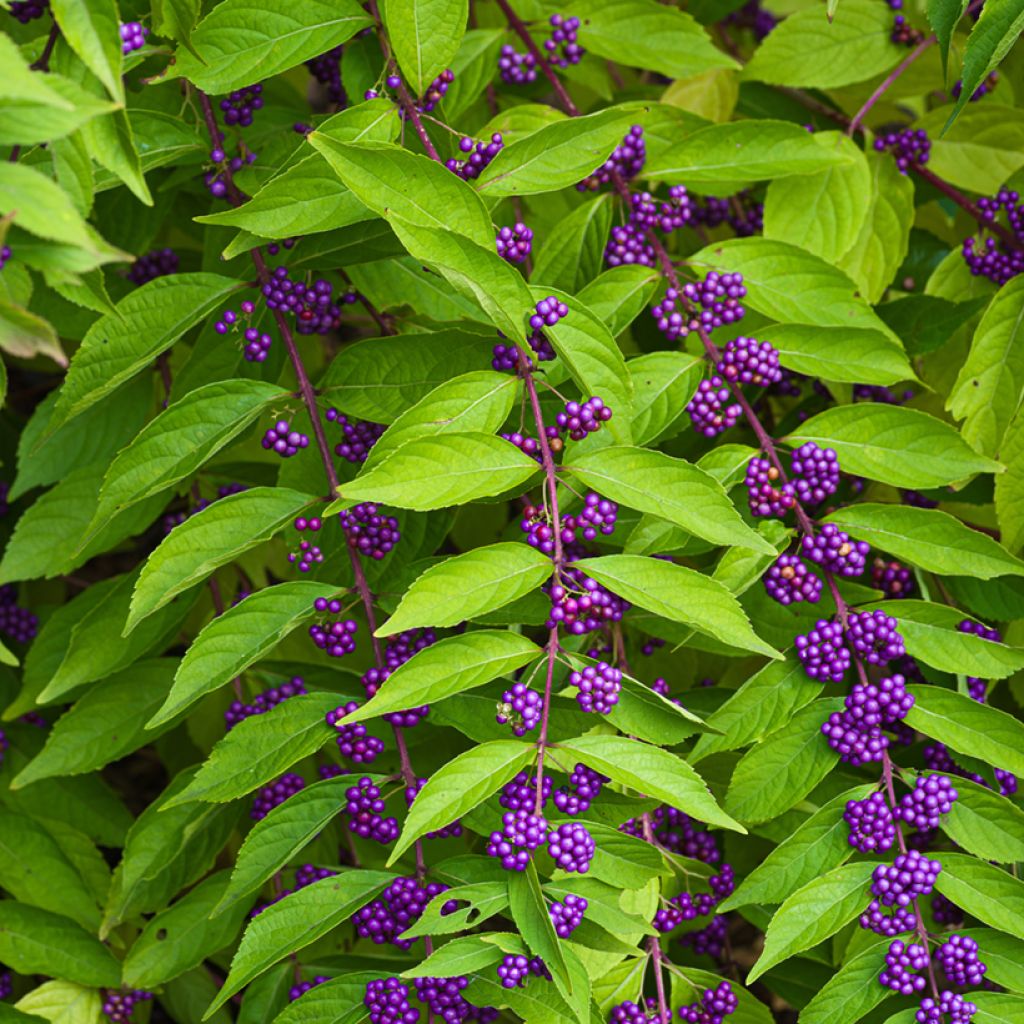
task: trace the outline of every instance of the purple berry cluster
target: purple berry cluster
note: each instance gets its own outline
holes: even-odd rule
[[[380,513],[375,503],[361,503],[339,513],[339,519],[346,536],[348,544],[360,554],[378,561],[384,558],[394,547],[401,537],[397,519]]]
[[[204,181],[211,195],[215,198],[223,198],[229,194],[229,176],[234,174],[256,161],[257,157],[256,153],[241,147],[238,155],[228,159],[220,141],[210,153],[210,158],[213,163],[222,166],[204,174]]]
[[[538,727],[542,717],[543,699],[541,695],[522,682],[518,682],[504,692],[497,706],[496,720],[498,724],[509,724],[517,738]]]
[[[335,446],[335,453],[350,463],[359,464],[365,462],[370,450],[386,429],[385,425],[369,421],[351,420],[332,406],[327,410],[326,419],[338,425],[343,433],[343,440]]]
[[[978,240],[972,237],[965,239],[962,246],[962,255],[973,276],[984,276],[1000,286],[1024,271],[1024,206],[1019,202],[1019,192],[1003,189],[993,197],[984,197],[978,200],[977,206],[986,224],[994,224],[999,213],[1003,210],[1008,229],[1018,242],[1010,247],[1003,240],[992,237],[985,238],[980,246]]]
[[[304,788],[305,780],[300,776],[294,773],[286,773],[273,783],[259,790],[254,800],[249,816],[254,820],[263,820],[272,810]]]
[[[554,326],[569,313],[569,306],[553,296],[548,296],[538,302],[529,320],[531,332],[527,339],[529,346],[540,362],[555,360],[556,356],[554,349],[544,333],[545,328]],[[519,365],[519,351],[516,346],[499,343],[493,347],[492,367],[499,371],[516,371]],[[501,435],[507,439],[522,435]],[[548,428],[549,436],[554,432],[553,428]]]
[[[498,62],[499,73],[503,82],[512,85],[522,85],[534,82],[537,77],[537,63],[532,53],[520,53],[510,44],[505,44],[500,51]]]
[[[765,589],[772,598],[783,605],[801,602],[816,603],[820,600],[823,585],[821,580],[807,568],[798,556],[783,554],[773,563],[763,578]]]
[[[537,805],[537,785],[536,778],[525,771],[521,771],[508,783],[503,787],[499,799],[499,804],[509,810],[515,811],[527,809],[534,809]],[[543,780],[540,807],[545,806],[551,794],[553,784],[550,776],[546,775]]]
[[[309,628],[309,634],[315,645],[331,657],[342,657],[353,652],[356,648],[355,634],[358,630],[358,623],[352,619],[337,619],[314,623]],[[342,603],[336,599],[327,599],[322,597],[315,600],[314,609],[317,613],[335,615],[342,611]]]
[[[299,544],[299,551],[288,553],[288,561],[293,564],[297,564],[299,571],[305,573],[311,570],[315,565],[324,563],[324,556],[322,550],[311,542],[303,539]]]
[[[908,825],[923,831],[935,829],[940,825],[941,815],[949,813],[958,795],[949,778],[943,775],[921,775],[916,781],[913,791],[902,798],[897,811],[898,816]]]
[[[781,370],[779,364],[779,354],[770,343],[743,336],[728,341],[724,348],[717,368],[720,375],[728,381],[743,384],[751,383],[766,387],[781,380]]]
[[[556,422],[559,430],[567,433],[572,440],[578,441],[599,430],[603,424],[612,418],[613,412],[611,408],[605,405],[600,397],[594,396],[581,403],[573,401],[567,402],[563,412],[557,413]]]
[[[924,39],[924,33],[910,25],[904,16],[899,12],[903,10],[904,0],[887,0],[890,9],[894,11],[893,25],[890,35],[891,40],[898,45],[909,47],[917,47]]]
[[[102,1006],[102,1012],[112,1024],[129,1024],[132,1020],[134,1009],[138,1003],[151,1000],[153,995],[151,992],[139,989],[134,989],[121,992],[107,991]]]
[[[550,975],[540,957],[528,958],[521,954],[506,954],[497,968],[497,976],[503,988],[510,989],[524,986],[530,976],[535,976],[550,979]]]
[[[421,113],[431,113],[443,99],[455,77],[454,72],[450,69],[446,69],[439,74],[430,84],[416,105],[417,111]],[[390,88],[398,88],[400,81],[396,76],[390,76],[387,83]],[[399,111],[404,117],[404,109]]]
[[[999,75],[997,71],[992,71],[983,80],[974,91],[969,99],[969,102],[977,102],[986,95],[993,91],[998,83]],[[956,82],[951,91],[954,99],[959,99],[962,93],[963,87],[962,79]]]
[[[134,285],[141,285],[162,276],[172,275],[179,271],[179,258],[176,252],[168,247],[151,251],[135,260],[128,272],[127,277]]]
[[[935,956],[936,960],[951,985],[968,986],[981,986],[988,966],[980,960],[978,943],[967,935],[953,934],[937,948]]]
[[[461,153],[465,154],[464,159],[450,158],[446,163],[446,167],[462,179],[468,181],[477,179],[503,148],[503,137],[501,133],[493,133],[489,140],[477,141],[467,135],[461,138],[458,145]],[[499,255],[503,255],[499,246]]]
[[[419,652],[436,641],[436,635],[432,629],[405,631],[388,638],[384,653],[385,666],[382,670],[372,666],[362,677],[362,682],[367,698],[372,697],[391,673]],[[386,721],[400,728],[411,728],[418,724],[429,712],[429,705],[423,705],[401,711],[391,712],[382,716]]]
[[[976,1004],[967,1001],[963,995],[947,990],[942,990],[937,1001],[929,996],[922,999],[920,1006],[914,1017],[919,1024],[937,1024],[948,1019],[949,1024],[969,1024],[977,1010]]]
[[[562,68],[579,63],[586,51],[577,43],[577,35],[580,23],[577,17],[566,17],[557,13],[550,16],[549,23],[551,27],[550,37],[543,42],[546,59],[552,64]]]
[[[871,891],[875,898],[861,919],[861,926],[882,935],[896,935],[912,929],[916,924],[916,913],[913,908],[914,901],[931,893],[937,876],[941,871],[941,864],[936,860],[931,860],[917,850],[912,849],[898,855],[891,865],[883,864],[877,866],[872,873]],[[891,908],[892,914],[886,914],[882,908]]]
[[[845,699],[843,710],[832,714],[822,726],[822,731],[831,747],[839,753],[842,760],[855,766],[880,760],[889,745],[889,738],[882,732],[883,728],[892,728],[904,718],[914,703],[913,695],[907,693],[903,675],[882,678],[879,683],[858,682]]]
[[[711,270],[701,282],[684,284],[680,290],[670,286],[661,302],[651,309],[659,328],[670,342],[699,330],[709,335],[716,328],[737,322],[745,316],[745,307],[738,301],[747,295],[742,275],[738,273],[718,273]],[[734,358],[739,361],[743,350],[737,347]],[[774,380],[781,379],[772,373]],[[774,381],[765,381],[766,386]]]
[[[849,828],[848,840],[850,845],[862,853],[885,852],[891,848],[896,839],[896,826],[894,816],[882,792],[876,791],[863,800],[849,800],[843,817]]]
[[[604,784],[610,782],[609,778],[578,762],[569,776],[569,787],[564,786],[555,791],[553,801],[560,812],[569,816],[576,816],[588,810],[592,802],[599,795]]]
[[[748,503],[753,516],[782,518],[796,503],[794,484],[790,482],[782,482],[780,471],[767,460],[759,457],[753,457],[748,464],[745,479],[748,495]],[[738,411],[730,417],[733,423],[742,412],[738,405],[734,407]],[[723,387],[725,395],[718,398],[720,403],[728,401],[728,390]]]
[[[926,165],[930,156],[931,143],[926,130],[906,128],[898,131],[891,131],[877,137],[874,142],[874,149],[879,152],[893,152],[899,171],[905,175],[910,169]]]
[[[6,245],[2,245],[0,248],[0,271],[2,271],[7,262],[11,259],[12,253],[10,246]]]
[[[818,505],[837,491],[840,481],[840,469],[836,452],[830,448],[821,449],[813,442],[807,442],[793,451],[791,458],[792,481],[796,496],[802,505]]]
[[[222,113],[225,126],[249,127],[252,123],[254,113],[263,107],[262,84],[254,84],[231,92],[219,104]]]
[[[520,221],[512,226],[502,226],[498,231],[496,237],[496,250],[499,256],[511,263],[518,264],[524,262],[531,252],[533,233],[531,229]]]
[[[295,318],[297,333],[304,335],[319,334],[324,336],[340,324],[341,309],[334,299],[333,286],[327,279],[318,278],[310,285],[303,280],[289,278],[287,267],[279,266],[272,272],[271,279],[260,288],[269,309],[292,313]],[[341,302],[355,301],[353,293],[345,293],[341,297]]]
[[[726,25],[751,31],[756,42],[760,42],[770,34],[778,23],[778,19],[770,12],[764,9],[761,5],[760,0],[748,0],[745,4],[737,10],[730,13],[723,21]]]
[[[297,676],[277,687],[273,687],[256,695],[250,704],[235,699],[224,714],[226,730],[229,731],[246,718],[266,713],[284,701],[294,696],[307,693],[304,680]]]
[[[799,635],[794,640],[796,653],[809,677],[826,682],[842,682],[851,663],[850,654],[843,641],[842,627],[831,620],[820,619],[808,633]]]
[[[547,836],[547,851],[558,867],[567,872],[587,873],[595,851],[595,844],[593,838],[584,826],[578,823],[566,823],[559,826]]]
[[[551,610],[546,624],[549,629],[558,624],[577,636],[597,630],[605,623],[620,621],[629,604],[578,569],[564,569],[559,574],[559,582],[545,585],[551,600]]]
[[[0,585],[0,634],[18,643],[28,643],[37,635],[39,622],[38,617],[17,603],[17,592],[12,584]]]
[[[894,561],[887,562],[880,558],[876,558],[873,563],[872,570],[872,585],[877,589],[882,590],[888,599],[896,599],[909,597],[914,592],[915,584],[912,570],[898,562]]]
[[[345,812],[348,816],[350,830],[363,838],[372,840],[385,845],[395,840],[400,832],[396,817],[384,817],[385,805],[378,787],[367,777],[361,777],[355,785],[347,790],[345,794],[346,801]]]
[[[647,240],[644,229],[632,223],[612,227],[604,253],[605,262],[611,268],[626,265],[639,265],[653,267],[656,262],[655,250]]]
[[[283,889],[268,901],[257,904],[250,913],[250,917],[256,917],[265,910],[290,895],[316,882],[326,878],[336,876],[337,872],[306,863],[295,870],[295,882],[293,887]]]
[[[414,877],[399,877],[389,884],[378,899],[357,911],[352,920],[360,937],[368,938],[376,944],[391,944],[400,949],[409,949],[417,939],[401,939],[402,933],[409,929],[422,915],[428,904],[437,896],[447,891],[448,886],[439,882],[422,883]]]
[[[419,1010],[412,1007],[409,1000],[409,991],[407,985],[394,976],[389,978],[372,980],[367,983],[363,1002],[367,1009],[371,1024],[415,1024],[420,1018]]]
[[[888,616],[882,609],[871,612],[851,613],[848,617],[846,635],[855,655],[870,664],[883,665],[906,654],[902,636],[897,631],[898,624],[895,618]]]
[[[120,24],[119,32],[122,48],[122,55],[127,55],[144,47],[149,30],[138,22],[125,22]]]
[[[289,989],[288,996],[289,1002],[294,1002],[311,989],[330,980],[329,976],[321,975],[317,975],[312,980],[302,981],[294,985]]]
[[[547,836],[547,823],[544,817],[524,808],[513,811],[507,811],[502,817],[502,830],[492,831],[486,851],[489,856],[499,858],[503,867],[511,871],[525,871],[530,861],[530,854],[542,844]]]
[[[326,714],[326,723],[334,727],[337,733],[336,742],[341,756],[357,764],[371,764],[384,749],[384,744],[380,739],[368,734],[365,724],[361,722],[347,724],[340,721],[359,707],[357,701],[350,701]]]
[[[885,956],[886,967],[879,976],[880,983],[898,993],[904,995],[911,995],[924,989],[927,980],[922,974],[916,973],[927,969],[929,962],[929,955],[926,947],[919,944],[907,945],[897,939],[892,942]]]
[[[833,524],[824,524],[816,536],[804,536],[801,546],[803,553],[812,561],[821,566],[830,573],[846,577],[855,577],[863,574],[866,564],[866,557],[870,549],[867,543],[852,540],[850,536]]]
[[[618,703],[621,687],[622,671],[604,662],[600,662],[596,665],[587,665],[580,671],[573,671],[569,678],[569,684],[578,688],[576,696],[577,703],[584,712],[593,712],[601,714],[609,714]]]
[[[646,158],[646,147],[643,128],[639,125],[633,125],[620,144],[602,165],[576,186],[579,191],[593,191],[612,181],[614,175],[628,182],[638,175],[643,168]]]
[[[292,429],[289,422],[285,420],[280,420],[272,427],[267,430],[261,442],[264,449],[271,450],[283,458],[290,458],[309,445],[309,436]]]
[[[244,331],[245,345],[243,351],[246,360],[252,362],[264,362],[268,356],[272,343],[272,337],[265,332],[261,332],[250,324]],[[220,320],[215,323],[215,331],[219,334],[223,335],[234,329],[239,323],[239,313],[230,309],[223,312]],[[241,314],[250,317],[255,310],[255,304],[249,300],[244,300],[240,306]]]
[[[342,106],[346,105],[347,97],[342,82],[340,65],[343,51],[343,46],[337,46],[314,58],[306,61],[305,65],[316,80],[324,87],[328,100],[335,105]]]
[[[13,0],[6,10],[22,24],[26,24],[44,15],[49,9],[49,0]]]

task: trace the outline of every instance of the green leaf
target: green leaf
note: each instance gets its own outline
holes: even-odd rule
[[[633,555],[611,555],[577,561],[574,565],[631,603],[677,622],[681,622],[730,646],[775,658],[782,657],[777,651],[758,637],[752,629],[746,615],[734,596],[719,582],[694,570],[655,558]]]
[[[934,509],[868,503],[837,510],[824,520],[834,523],[854,536],[922,569],[940,574],[968,576],[985,579],[1008,575],[1024,575],[1024,563],[1013,556],[987,534],[971,528],[947,513]]]
[[[1024,414],[1018,413],[1011,422],[1003,439],[1000,455],[1006,466],[1006,472],[997,476],[995,484],[995,508],[1003,542],[1007,549],[1019,552],[1024,544]]]
[[[201,0],[152,0],[153,23],[154,31],[161,36],[181,41],[187,41],[199,18],[201,7]]]
[[[656,291],[659,277],[655,269],[633,264],[613,268],[602,273],[579,292],[579,297],[607,325],[614,336],[618,335],[644,311]]]
[[[108,115],[96,118],[83,125],[81,132],[92,157],[112,174],[111,184],[116,184],[115,178],[126,184],[136,198],[145,205],[152,206],[153,200],[144,178],[142,164],[131,121],[124,110],[117,110]],[[106,184],[101,179],[100,185]]]
[[[338,694],[317,692],[297,695],[281,703],[264,714],[244,719],[215,744],[209,756],[186,787],[168,800],[165,806],[172,808],[193,801],[224,803],[245,795],[275,779],[299,761],[325,746],[337,733],[325,723],[325,715],[339,704]]]
[[[593,395],[601,397],[614,412],[606,427],[618,444],[627,444],[632,440],[631,427],[633,405],[632,380],[621,352],[610,331],[598,317],[577,299],[552,289],[531,286],[532,300],[539,301],[551,295],[568,305],[571,312],[557,324],[546,328],[544,333],[569,370],[584,398]]]
[[[948,56],[953,32],[968,5],[968,0],[928,0],[927,9],[928,20],[938,40],[942,60],[943,74],[947,73]]]
[[[466,931],[468,926],[479,926],[509,905],[509,886],[506,879],[499,882],[481,882],[453,887],[431,900],[421,917],[410,927],[400,934],[407,940],[424,935],[436,936]],[[459,905],[445,914],[445,908],[452,899]]]
[[[433,774],[417,796],[407,816],[402,832],[388,861],[392,865],[418,839],[427,832],[443,828],[481,803],[498,790],[533,759],[535,751],[534,745],[512,740],[496,740],[478,745],[458,755]]]
[[[520,542],[506,542],[478,548],[450,558],[428,569],[414,581],[403,596],[394,614],[377,631],[381,637],[422,626],[451,626],[506,605],[539,587],[552,573],[552,560],[535,549]]]
[[[842,708],[842,698],[835,697],[816,700],[793,715],[790,721],[753,747],[741,758],[733,773],[724,804],[730,813],[749,824],[768,821],[788,810],[808,795],[838,762],[838,754],[827,743],[821,733],[821,727],[831,713]]]
[[[212,456],[236,437],[267,408],[287,398],[289,392],[275,385],[254,380],[229,380],[211,383],[196,389],[172,405],[150,422],[126,448],[119,452],[107,471],[96,516],[97,521],[102,521],[117,510],[160,492],[194,473]]]
[[[803,249],[787,243],[754,237],[733,239],[712,244],[689,258],[692,264],[742,273],[747,291],[745,305],[777,322],[807,324],[824,327],[862,328],[886,331],[886,327],[856,290],[854,283],[845,273]]]
[[[778,351],[782,365],[796,372],[836,382],[888,385],[917,378],[903,351],[892,341],[890,336],[879,330],[851,328],[825,328],[801,324],[777,324],[758,330],[758,337],[771,343]]]
[[[539,470],[538,464],[503,438],[481,433],[460,433],[412,439],[404,444],[384,460],[340,488],[341,496],[350,502],[373,501],[397,507],[424,511],[464,504],[503,493],[522,484]]]
[[[1012,419],[1019,409],[1024,391],[1024,279],[1014,278],[1001,288],[987,309],[974,334],[970,350],[947,400],[946,407],[956,419],[965,421],[961,428],[962,436],[972,447],[986,455],[995,456]]]
[[[25,815],[0,809],[0,884],[11,897],[24,903],[70,918],[89,931],[95,931],[101,921],[98,907],[79,869],[68,857],[54,838],[40,823]]]
[[[114,313],[101,317],[89,328],[73,358],[46,431],[40,440],[44,441],[64,424],[109,395],[137,373],[152,364],[156,357],[168,349],[187,331],[223,303],[228,295],[242,286],[241,282],[213,274],[199,273],[181,273],[156,279],[131,292],[119,302]]]
[[[0,141],[9,144],[19,142],[23,145],[38,143],[50,140],[65,142],[66,138],[91,119],[116,109],[116,104],[95,97],[72,80],[51,72],[45,76],[47,85],[43,85],[41,76],[35,76],[41,88],[38,93],[5,100],[4,118],[0,126]],[[3,58],[5,69],[15,70],[8,63],[9,54],[4,46]],[[62,152],[66,155],[67,147],[62,147]],[[12,46],[14,54],[18,53],[17,48]]]
[[[376,214],[390,221],[394,217],[422,228],[456,232],[484,247],[494,247],[494,230],[486,207],[470,186],[440,163],[392,144],[366,142],[356,145],[314,132],[309,138],[310,143],[321,153],[334,172],[361,202]]]
[[[948,129],[942,130],[951,109],[947,106],[930,112],[920,119],[919,127],[927,132],[934,141],[928,160],[928,169],[954,186],[985,194],[997,192],[1004,182],[1024,166],[1024,112],[998,101],[988,104],[972,104],[961,113]],[[971,175],[972,165],[976,173]]]
[[[769,968],[802,951],[810,948],[834,934],[856,917],[864,909],[870,878],[877,862],[859,862],[841,866],[810,882],[785,901],[775,914],[766,931],[764,950],[748,976],[748,983],[763,975]]]
[[[175,636],[199,597],[198,591],[181,595],[146,621],[145,625],[126,638],[119,635],[128,615],[132,591],[138,576],[137,571],[118,579],[117,588],[98,606],[74,626],[64,658],[38,697],[40,703],[50,703],[85,684],[106,678],[113,673],[133,665],[137,659],[154,650],[161,651]]]
[[[355,869],[316,882],[295,892],[264,910],[249,923],[231,963],[231,968],[222,988],[207,1012],[207,1016],[279,960],[299,951],[350,918],[355,912],[375,897],[395,876],[389,872]]]
[[[843,0],[833,21],[829,22],[818,8],[809,7],[788,16],[761,44],[744,70],[744,78],[778,85],[827,89],[866,81],[892,68],[905,52],[891,41],[892,14],[869,0]]]
[[[603,267],[603,254],[612,222],[612,195],[606,194],[593,197],[575,207],[552,228],[551,234],[537,255],[530,279],[532,284],[554,287],[574,294],[599,275]]]
[[[165,725],[203,696],[216,690],[274,649],[276,645],[314,613],[314,602],[318,597],[335,598],[343,591],[312,581],[299,580],[280,583],[255,592],[208,623],[199,633],[180,662],[169,693],[165,692],[162,704],[147,722],[144,728],[151,729]]]
[[[303,789],[270,811],[268,815],[254,824],[238,851],[230,881],[212,912],[213,917],[222,914],[226,909],[257,890],[270,878],[279,871],[338,814],[345,801],[345,793],[353,781],[349,778],[334,778],[319,781]]]
[[[800,425],[786,440],[795,446],[813,440],[820,446],[834,449],[845,472],[905,488],[932,488],[956,482],[978,473],[1000,472],[1000,464],[973,451],[951,425],[918,410],[875,403],[833,407]]]
[[[595,852],[588,877],[619,889],[637,889],[667,873],[664,859],[657,849],[639,838],[623,833],[612,827],[587,821],[587,827],[595,841]],[[587,879],[574,879],[571,883],[575,891],[579,891],[576,884]]]
[[[372,22],[356,0],[305,0],[299,5],[288,5],[270,0],[226,0],[215,6],[190,35],[192,53],[179,49],[170,73],[186,77],[205,92],[217,94],[240,88],[256,81],[270,78],[343,43]]]
[[[852,248],[868,216],[871,204],[871,173],[865,155],[851,140],[835,131],[810,136],[837,157],[841,154],[845,160],[800,177],[775,177],[768,186],[764,207],[764,237],[799,245],[828,262],[834,263]]]
[[[943,853],[940,857],[942,868],[935,880],[935,888],[968,914],[994,928],[1020,939],[1024,939],[1024,883],[1000,868],[965,854]]]
[[[12,782],[14,788],[24,787],[43,778],[82,774],[99,769],[151,742],[155,734],[146,731],[145,719],[166,697],[177,663],[175,659],[165,658],[138,663],[93,687],[57,721],[48,735],[44,748]]]
[[[123,966],[123,982],[126,986],[153,989],[197,966],[205,959],[228,946],[234,940],[247,913],[248,907],[237,907],[230,913],[210,919],[211,912],[223,896],[229,881],[229,872],[222,871],[207,878],[167,909],[149,920],[129,951]]]
[[[579,40],[583,47],[598,56],[633,67],[652,70],[669,77],[683,77],[711,69],[735,67],[735,63],[712,44],[704,28],[690,15],[673,7],[667,7],[650,0],[579,0],[570,5],[570,12],[580,18]]]
[[[685,970],[671,976],[673,1005],[679,1002],[694,1003],[701,1001],[704,991],[717,987],[720,982],[720,976],[710,971],[694,969],[687,965]],[[731,1017],[734,1024],[771,1024],[773,1017],[767,1006],[756,996],[743,986],[737,985],[732,988],[738,1004]]]
[[[462,295],[471,299],[481,308],[497,329],[518,344],[525,345],[525,321],[533,306],[526,283],[515,268],[496,254],[493,237],[485,247],[464,236],[450,231],[427,228],[390,216],[389,222],[402,245],[417,260],[435,269]]]
[[[969,101],[974,92],[990,71],[998,65],[1019,37],[1024,26],[1024,10],[1018,0],[998,0],[989,7],[983,9],[969,36],[964,52],[962,71],[962,92],[946,123],[946,130]]]
[[[449,67],[459,49],[468,18],[468,0],[388,0],[382,11],[389,40],[400,67],[413,86],[414,95],[421,96],[438,74]]]
[[[102,254],[96,239],[67,196],[53,180],[36,170],[21,163],[12,163],[8,161],[0,168],[0,215],[12,215],[17,226],[40,238],[82,249],[95,256]]]
[[[654,352],[630,359],[626,364],[633,382],[634,400],[633,434],[637,444],[652,444],[670,435],[682,421],[686,405],[693,396],[703,376],[704,360],[686,353],[670,352]]]
[[[989,706],[980,704],[967,696],[935,686],[913,685],[907,688],[915,697],[915,703],[906,717],[907,725],[961,753],[978,758],[1018,775],[1024,775],[1024,725],[1010,715]]]
[[[972,927],[958,930],[974,939],[979,944],[982,958],[988,968],[986,975],[988,980],[1016,992],[1024,992],[1024,941],[988,928]]]
[[[98,990],[67,981],[46,981],[20,998],[14,1008],[0,1003],[0,1020],[7,1024],[37,1024],[41,1020],[47,1020],[54,1024],[100,1024],[103,1018],[101,994]]]
[[[951,780],[959,795],[948,814],[942,816],[942,828],[951,839],[966,851],[984,860],[1012,864],[1024,859],[1024,813],[1009,799],[969,780],[957,777]]]
[[[877,940],[844,963],[836,974],[820,989],[800,1012],[801,1021],[805,1024],[852,1024],[864,1017],[891,994],[890,990],[878,983],[877,976],[885,961],[885,955],[892,940],[886,938]]]
[[[690,760],[694,762],[713,753],[741,748],[772,733],[789,720],[798,711],[820,695],[823,689],[822,684],[808,678],[800,662],[791,656],[784,661],[771,662],[750,677],[724,704],[708,717],[707,724],[718,732],[702,735],[690,755]]]
[[[518,634],[505,631],[485,630],[447,637],[424,649],[391,673],[376,694],[358,709],[345,717],[344,722],[364,721],[389,712],[441,701],[451,696],[477,687],[516,670],[539,656],[542,652],[532,641]]]
[[[699,820],[715,826],[743,833],[746,829],[720,808],[701,777],[680,757],[662,748],[621,736],[591,735],[557,743],[557,749],[575,756],[589,767],[647,796],[665,801]]]
[[[330,366],[321,384],[323,394],[346,413],[376,422],[393,423],[442,384],[462,376],[481,373],[479,367],[488,359],[489,339],[454,329],[363,340],[345,348]],[[451,418],[457,410],[453,407],[446,407],[440,418]]]
[[[65,916],[9,899],[0,901],[0,957],[7,966],[23,975],[40,974],[89,986],[118,988],[120,981],[120,965],[107,948],[95,937]]]
[[[592,451],[581,456],[569,455],[567,467],[580,481],[612,500],[676,524],[688,532],[716,544],[741,546],[751,550],[774,554],[775,550],[758,534],[744,523],[721,484],[702,470],[683,460],[652,450],[629,447],[611,447]]]
[[[61,30],[61,36],[102,83],[112,98],[122,104],[126,101],[122,79],[122,52],[119,15],[115,0],[91,0],[86,5],[72,0],[52,0],[51,9],[54,19]]]
[[[509,872],[508,885],[509,910],[514,923],[530,952],[542,959],[554,977],[555,983],[564,995],[573,992],[573,987],[559,939],[555,932],[537,873],[536,864],[531,860],[523,872]]]
[[[878,602],[864,606],[867,610],[879,608],[894,614],[911,656],[942,671],[975,676],[980,678],[1003,679],[1024,667],[1024,650],[961,632],[958,627],[964,617],[962,612],[949,606],[914,600],[900,600],[897,605]]]
[[[554,191],[576,184],[604,163],[643,111],[634,105],[612,107],[580,117],[551,123],[505,146],[479,176],[477,188],[486,197],[529,195]]]
[[[39,355],[48,356],[61,367],[66,367],[68,361],[55,330],[49,322],[18,305],[0,299],[0,350],[20,359],[31,359]]]
[[[719,912],[723,912],[752,904],[777,904],[814,879],[844,863],[855,852],[849,842],[849,827],[843,816],[848,801],[864,799],[873,789],[874,785],[866,784],[842,793],[830,800],[806,819],[756,866],[731,895],[719,905]]]
[[[1011,993],[981,991],[972,993],[971,997],[978,1009],[976,1015],[979,1024],[1019,1024],[1024,1017],[1024,999],[1019,995]]]
[[[128,634],[146,617],[161,608],[177,594],[202,581],[221,566],[275,535],[280,528],[311,506],[315,499],[286,488],[257,487],[222,498],[176,527],[161,543],[145,563],[132,599],[131,611],[123,633]]]
[[[0,41],[0,57],[3,61],[5,72],[4,80],[0,83],[0,97],[8,102],[18,100],[32,100],[39,104],[66,111],[73,109],[74,103],[49,86],[58,79],[55,74],[41,76],[34,73],[22,55],[20,48],[10,36],[4,35]]]
[[[125,841],[123,859],[114,875],[101,934],[104,935],[124,921],[143,912],[152,912],[165,906],[172,896],[191,885],[210,870],[216,857],[235,828],[243,810],[240,805],[219,805],[197,802],[171,806],[171,801],[194,779],[194,769],[188,769],[177,776],[163,793],[141,813],[132,826]]]
[[[512,951],[526,953],[527,949],[524,942],[517,936],[510,933],[490,933],[479,935],[470,935],[459,937],[446,944],[427,957],[422,963],[403,972],[401,977],[409,978],[429,976],[440,977],[455,977],[486,968],[501,960],[506,947]]]
[[[471,432],[494,433],[504,424],[517,398],[520,388],[516,378],[490,370],[476,370],[442,382],[410,408],[403,411],[372,447],[366,459],[368,468],[379,462],[406,442],[419,437]]]
[[[744,183],[796,175],[813,175],[828,168],[844,168],[856,165],[850,153],[839,148],[829,135],[821,138],[790,122],[771,120],[748,120],[709,126],[693,133],[652,160],[644,169],[644,176],[656,180],[669,180],[690,185],[713,185],[722,181]],[[808,190],[820,186],[815,179],[805,185]]]

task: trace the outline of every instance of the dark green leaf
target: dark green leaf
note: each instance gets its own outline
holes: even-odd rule
[[[965,912],[992,927],[1020,939],[1024,939],[1024,883],[1002,869],[971,856],[957,853],[943,853],[940,857],[942,868],[935,880],[935,888]]]

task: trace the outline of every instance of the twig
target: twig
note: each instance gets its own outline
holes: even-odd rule
[[[866,115],[903,73],[913,63],[933,45],[937,42],[937,38],[933,33],[914,48],[880,84],[854,116],[847,127],[846,134],[851,137],[859,128],[861,122]]]

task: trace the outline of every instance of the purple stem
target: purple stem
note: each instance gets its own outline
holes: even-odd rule
[[[859,128],[861,122],[866,115],[911,64],[912,64],[937,41],[937,37],[933,34],[916,46],[879,85],[849,123],[846,134],[851,137]]]

